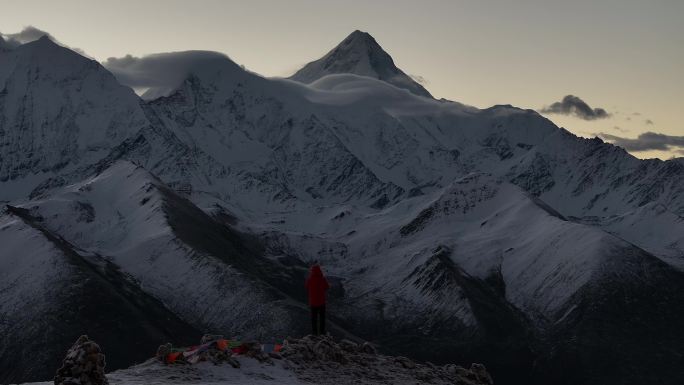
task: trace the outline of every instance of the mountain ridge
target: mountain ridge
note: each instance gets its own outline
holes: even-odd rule
[[[307,313],[301,281],[310,262],[321,260],[333,285],[330,301],[334,334],[375,339],[382,348],[427,360],[483,361],[503,383],[549,383],[568,362],[575,366],[579,383],[596,374],[618,382],[630,376],[628,372],[609,373],[616,361],[604,360],[601,367],[574,358],[584,353],[572,338],[591,340],[592,333],[604,333],[618,343],[620,336],[640,331],[654,339],[650,359],[631,348],[620,353],[623,361],[644,362],[666,353],[657,348],[682,339],[673,326],[681,319],[678,293],[663,286],[680,287],[684,262],[684,168],[680,162],[642,161],[600,139],[580,139],[533,111],[500,105],[485,109],[418,96],[378,79],[357,74],[328,74],[309,85],[289,80],[264,78],[221,60],[196,67],[168,95],[143,102],[100,65],[42,41],[33,43],[39,55],[20,57],[22,47],[0,53],[10,59],[0,64],[0,159],[0,169],[14,176],[1,179],[2,199],[29,212],[48,231],[82,252],[100,256],[136,280],[136,287],[193,328],[252,333],[255,337],[276,338],[301,329]],[[0,216],[0,238],[32,233],[4,216]],[[35,59],[55,54],[54,63],[72,59],[85,72]],[[657,323],[663,335],[650,334],[645,323],[632,323],[625,314]],[[0,263],[11,266],[20,248],[0,253]],[[560,352],[537,371],[532,364],[546,352]],[[651,229],[668,229],[666,245],[653,241]],[[640,287],[664,294],[654,307]],[[439,351],[419,348],[425,339],[439,345]],[[59,146],[34,133],[60,136]],[[628,307],[630,297],[642,304],[642,310]],[[46,96],[58,91],[65,96],[47,101]],[[103,146],[92,148],[113,133]]]

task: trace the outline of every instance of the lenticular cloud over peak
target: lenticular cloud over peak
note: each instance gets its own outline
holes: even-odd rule
[[[151,54],[141,57],[129,55],[119,58],[111,57],[102,63],[104,67],[114,74],[119,82],[137,90],[143,90],[153,88],[170,90],[178,86],[192,72],[204,66],[215,64],[238,66],[224,54],[212,51],[182,51],[176,52]]]

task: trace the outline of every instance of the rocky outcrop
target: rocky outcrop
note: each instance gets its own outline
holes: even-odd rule
[[[491,385],[493,380],[483,365],[473,363],[469,369],[451,364],[440,366],[428,362],[419,363],[405,357],[386,356],[377,353],[374,346],[368,342],[358,343],[344,339],[337,342],[328,336],[314,336],[310,335],[299,339],[289,338],[285,340],[281,353],[289,367],[302,380],[320,384],[340,384],[344,383],[365,384],[427,383],[436,384]]]

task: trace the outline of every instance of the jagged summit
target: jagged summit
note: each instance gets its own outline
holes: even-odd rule
[[[377,42],[369,33],[355,30],[337,46],[320,59],[309,63],[289,78],[305,83],[311,83],[327,75],[333,74],[348,73],[375,78],[386,82],[400,88],[406,89],[413,93],[421,96],[432,97],[428,91],[395,65],[391,57]]]

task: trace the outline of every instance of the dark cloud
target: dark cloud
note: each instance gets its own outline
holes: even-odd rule
[[[614,126],[614,130],[624,133],[625,133],[630,131],[627,129],[622,128],[618,126]]]
[[[654,150],[679,152],[684,150],[684,136],[673,136],[652,132],[646,132],[641,134],[636,138],[627,138],[604,133],[600,133],[596,135],[613,144],[621,147],[628,151],[636,152]]]
[[[104,67],[114,74],[120,83],[136,89],[158,88],[163,89],[176,88],[193,71],[203,66],[218,62],[224,64],[228,63],[237,67],[226,55],[217,52],[207,51],[187,51],[155,54],[140,57],[136,57],[129,55],[119,58],[110,57],[103,63]]]
[[[548,106],[541,109],[540,112],[545,113],[553,113],[567,115],[572,115],[585,120],[593,120],[606,118],[610,116],[604,108],[593,108],[577,96],[567,95],[560,102],[556,102]]]
[[[645,124],[649,125],[653,125],[655,123],[652,120],[648,119],[646,119],[645,122]]]

